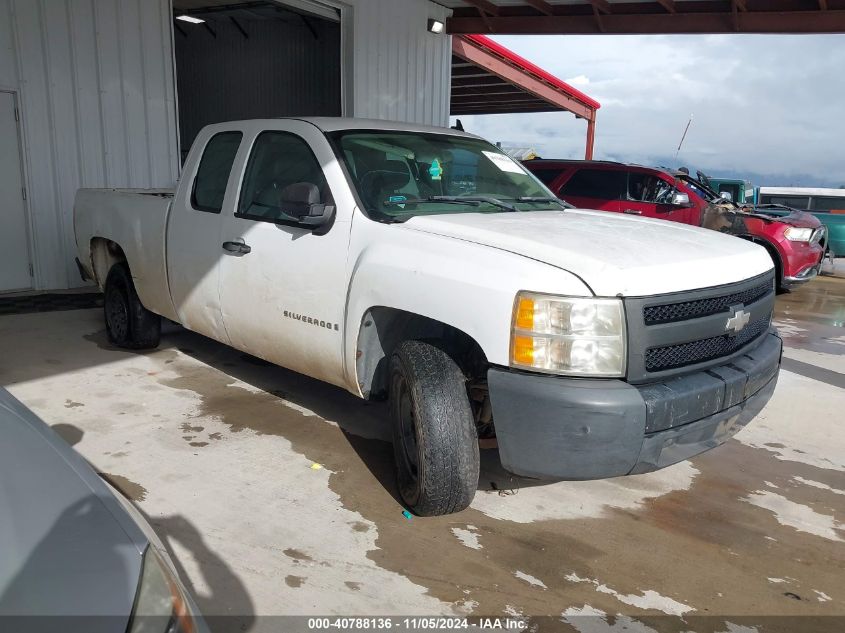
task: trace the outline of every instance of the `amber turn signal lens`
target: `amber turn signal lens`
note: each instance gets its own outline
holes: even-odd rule
[[[533,299],[524,297],[519,297],[515,322],[515,326],[517,329],[533,331],[535,308],[535,303]]]
[[[513,361],[520,364],[529,366],[533,365],[534,355],[534,338],[529,336],[520,336],[518,335],[513,337],[513,351],[512,355]]]

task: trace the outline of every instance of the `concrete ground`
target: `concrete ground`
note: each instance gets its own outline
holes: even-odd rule
[[[811,630],[810,622],[843,630],[845,620],[769,618],[763,616],[845,616],[845,273],[840,261],[840,277],[823,277],[778,298],[776,321],[785,339],[784,366],[777,392],[762,414],[726,446],[656,473],[612,480],[535,486],[497,471],[494,452],[485,451],[480,488],[471,509],[448,517],[406,520],[395,494],[384,405],[365,403],[340,390],[283,370],[179,328],[169,328],[158,351],[133,354],[108,345],[99,309],[0,317],[0,382],[47,421],[139,506],[166,542],[205,615],[232,615],[212,623],[233,630],[280,630],[279,621],[255,616],[287,614],[452,614],[553,616],[535,621],[539,630],[620,631],[708,630],[713,631]]]

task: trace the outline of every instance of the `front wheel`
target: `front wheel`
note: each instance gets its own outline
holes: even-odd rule
[[[479,473],[479,453],[478,440],[464,374],[450,356],[434,345],[421,341],[407,341],[400,344],[392,356],[390,367],[390,407],[393,424],[393,442],[399,492],[407,507],[419,516],[442,515],[460,511],[470,504],[477,488]]]

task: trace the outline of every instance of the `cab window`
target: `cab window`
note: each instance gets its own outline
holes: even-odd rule
[[[216,134],[209,141],[202,156],[192,188],[191,202],[193,209],[212,213],[220,213],[224,200],[226,189],[232,166],[242,138],[242,132],[230,131]]]
[[[761,204],[770,204],[787,206],[797,209],[805,209],[809,208],[810,201],[808,196],[770,195],[761,195]]]
[[[314,194],[310,202],[314,204],[330,204],[331,197],[322,168],[307,143],[299,137],[291,133],[276,131],[262,132],[257,138],[247,165],[237,215],[244,218],[274,222],[295,222],[299,219],[294,210],[300,204],[293,199],[297,193],[301,194],[303,187],[313,190]]]
[[[630,172],[628,179],[628,199],[634,201],[638,201],[657,204],[668,204],[671,200],[673,187],[667,182],[661,178],[655,175],[642,172]]]
[[[841,197],[827,196],[815,196],[812,201],[812,209],[825,211],[845,209],[845,196]]]
[[[626,175],[624,171],[591,169],[580,169],[561,187],[560,194],[562,198],[573,197],[594,198],[606,200],[618,200],[624,198],[626,194]]]
[[[557,168],[536,168],[530,170],[541,182],[547,186],[551,186],[561,173],[561,169]]]

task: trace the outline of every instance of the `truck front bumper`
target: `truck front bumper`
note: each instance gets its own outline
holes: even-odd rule
[[[513,474],[540,479],[595,479],[653,471],[689,458],[725,442],[759,413],[774,391],[780,366],[782,342],[774,331],[770,331],[753,350],[725,365],[656,383],[632,385],[621,380],[556,377],[492,368],[488,372],[488,383],[502,466]]]

